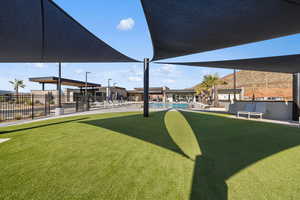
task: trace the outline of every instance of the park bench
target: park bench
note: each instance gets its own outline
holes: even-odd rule
[[[253,116],[259,116],[261,120],[266,111],[266,104],[264,103],[255,103],[257,104],[252,103],[250,104],[246,104],[245,109],[244,111],[239,111],[237,112],[237,116],[239,119],[240,115],[247,115],[248,119],[250,119],[252,115]]]

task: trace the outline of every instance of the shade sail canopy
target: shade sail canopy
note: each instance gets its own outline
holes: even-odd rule
[[[154,49],[154,56],[153,60],[163,59],[224,48],[288,35],[293,34],[300,33],[300,5],[298,0],[226,0],[222,1],[218,0],[177,0],[141,0],[149,27]]]
[[[111,47],[98,38],[86,29],[50,0],[2,0],[0,8],[0,62],[136,62],[136,60],[129,58]]]
[[[292,73],[296,73],[300,72],[300,54],[295,55],[279,56],[273,57],[255,58],[251,59],[229,60],[222,61],[200,62],[193,62],[173,63],[169,63],[161,62],[159,63],[166,64],[185,65],[189,66],[208,67],[219,68],[234,69],[247,70],[264,71],[273,72]]]

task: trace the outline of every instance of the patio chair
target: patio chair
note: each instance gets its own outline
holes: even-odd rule
[[[253,113],[255,110],[255,104],[251,103],[252,104],[246,104],[245,108],[246,109],[242,111],[238,111],[237,114],[237,118],[239,118],[241,114],[243,114],[247,115],[248,119],[250,119],[250,113]]]
[[[260,118],[261,120],[263,116],[266,112],[266,103],[257,103],[255,107],[255,111],[254,112],[250,112],[250,118],[251,116],[252,115],[256,116],[260,116]]]

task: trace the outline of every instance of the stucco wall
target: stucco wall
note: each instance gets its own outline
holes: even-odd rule
[[[266,107],[266,112],[264,116],[263,117],[267,119],[282,120],[292,120],[292,116],[293,104],[292,102],[286,102],[282,101],[278,102],[271,102],[265,101],[267,102],[255,102],[256,104],[265,103]],[[229,112],[236,115],[237,111],[243,111],[246,105],[246,104],[253,103],[250,101],[238,101],[232,104],[229,104],[226,106]]]

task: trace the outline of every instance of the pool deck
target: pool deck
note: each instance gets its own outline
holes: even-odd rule
[[[4,127],[18,125],[26,124],[34,122],[43,121],[51,119],[57,119],[61,118],[77,116],[95,114],[113,113],[132,112],[142,112],[143,109],[141,107],[133,106],[129,106],[127,107],[123,107],[107,109],[101,109],[83,112],[77,113],[68,114],[59,116],[51,116],[43,118],[31,120],[32,119],[13,121],[0,123],[0,127]],[[237,118],[235,115],[228,115],[227,117],[232,119],[243,120],[255,121],[260,122],[271,123],[296,127],[300,128],[300,126],[299,122],[293,121],[285,121],[266,119],[256,119],[252,118],[250,119],[242,117]],[[187,109],[179,108],[177,109],[171,109],[172,110],[180,110],[188,112],[203,113],[212,113],[229,114],[223,110],[207,110],[191,109]],[[171,108],[162,108],[160,109],[150,109],[150,111],[154,111],[171,110],[169,109]]]

